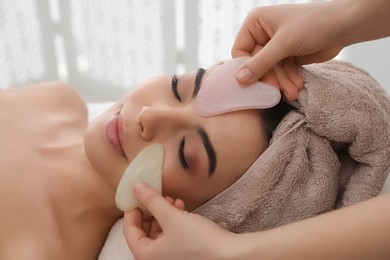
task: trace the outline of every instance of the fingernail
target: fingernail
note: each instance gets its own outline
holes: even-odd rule
[[[247,68],[242,68],[244,69],[239,70],[237,74],[237,79],[241,82],[246,82],[252,79],[252,75],[253,76],[251,71]]]
[[[139,194],[141,194],[145,191],[147,187],[145,183],[141,182],[139,182],[135,184],[134,187],[134,191]]]

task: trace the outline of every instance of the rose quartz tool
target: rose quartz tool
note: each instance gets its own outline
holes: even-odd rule
[[[250,109],[266,109],[274,106],[280,101],[281,97],[280,91],[275,87],[260,81],[247,85],[242,84],[237,81],[235,76],[238,68],[251,57],[241,57],[227,61],[218,68],[203,82],[196,99],[196,108],[198,113],[204,117],[210,117],[216,115],[239,110]]]

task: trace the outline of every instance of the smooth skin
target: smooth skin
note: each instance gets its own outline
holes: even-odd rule
[[[242,25],[238,33],[232,49],[232,57],[248,56],[254,57],[242,65],[237,75],[237,79],[243,83],[253,82],[274,71],[276,75],[282,92],[290,100],[295,100],[301,87],[294,66],[327,61],[337,56],[344,47],[360,42],[382,38],[390,35],[390,0],[374,0],[370,1],[358,0],[334,0],[318,3],[294,4],[288,4],[258,7],[251,10]]]
[[[204,217],[184,211],[179,199],[168,201],[147,185],[140,183],[135,188],[135,193],[139,201],[151,212],[154,217],[146,216],[138,209],[126,212],[124,230],[128,245],[137,259],[315,259],[390,259],[390,195],[386,194],[355,205],[301,221],[266,231],[242,234],[234,234],[224,230]],[[255,56],[241,67],[250,71],[238,72],[237,78],[244,82],[252,82],[268,75],[276,77],[280,83],[284,78],[288,84],[280,84],[280,89],[289,100],[295,100],[301,87],[292,78],[297,73],[293,70],[283,69],[287,73],[277,75],[276,71],[286,65],[293,69],[295,64],[301,65],[316,62],[322,62],[333,58],[346,46],[359,42],[390,36],[390,0],[336,0],[321,3],[267,6],[253,9],[244,22],[232,50],[233,57],[245,56]],[[145,226],[153,222],[153,232]]]

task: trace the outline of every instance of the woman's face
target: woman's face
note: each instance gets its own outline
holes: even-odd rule
[[[91,123],[87,130],[85,138],[85,148],[91,164],[115,190],[123,173],[128,165],[141,150],[152,143],[159,143],[163,145],[164,149],[163,176],[162,183],[164,195],[183,199],[188,210],[192,210],[204,203],[234,183],[250,166],[258,157],[266,145],[260,126],[259,112],[255,110],[246,110],[228,113],[206,118],[200,116],[195,109],[196,91],[218,65],[208,69],[202,77],[201,71],[175,76],[159,76],[142,83],[132,92],[102,114]]]

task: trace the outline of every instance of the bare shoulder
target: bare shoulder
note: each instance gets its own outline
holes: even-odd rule
[[[87,119],[87,108],[85,103],[81,97],[72,86],[64,82],[56,81],[48,82],[6,89],[0,90],[0,106],[24,106],[28,107],[34,106],[35,108],[40,107],[45,109],[74,111],[82,117]]]
[[[76,105],[81,105],[85,107],[85,105],[81,97],[73,87],[67,83],[58,81],[53,81],[51,82],[47,82],[36,84],[4,89],[0,92],[0,96],[3,96],[3,98],[19,98],[23,99],[43,101],[56,103],[61,102],[60,103],[64,102]]]

